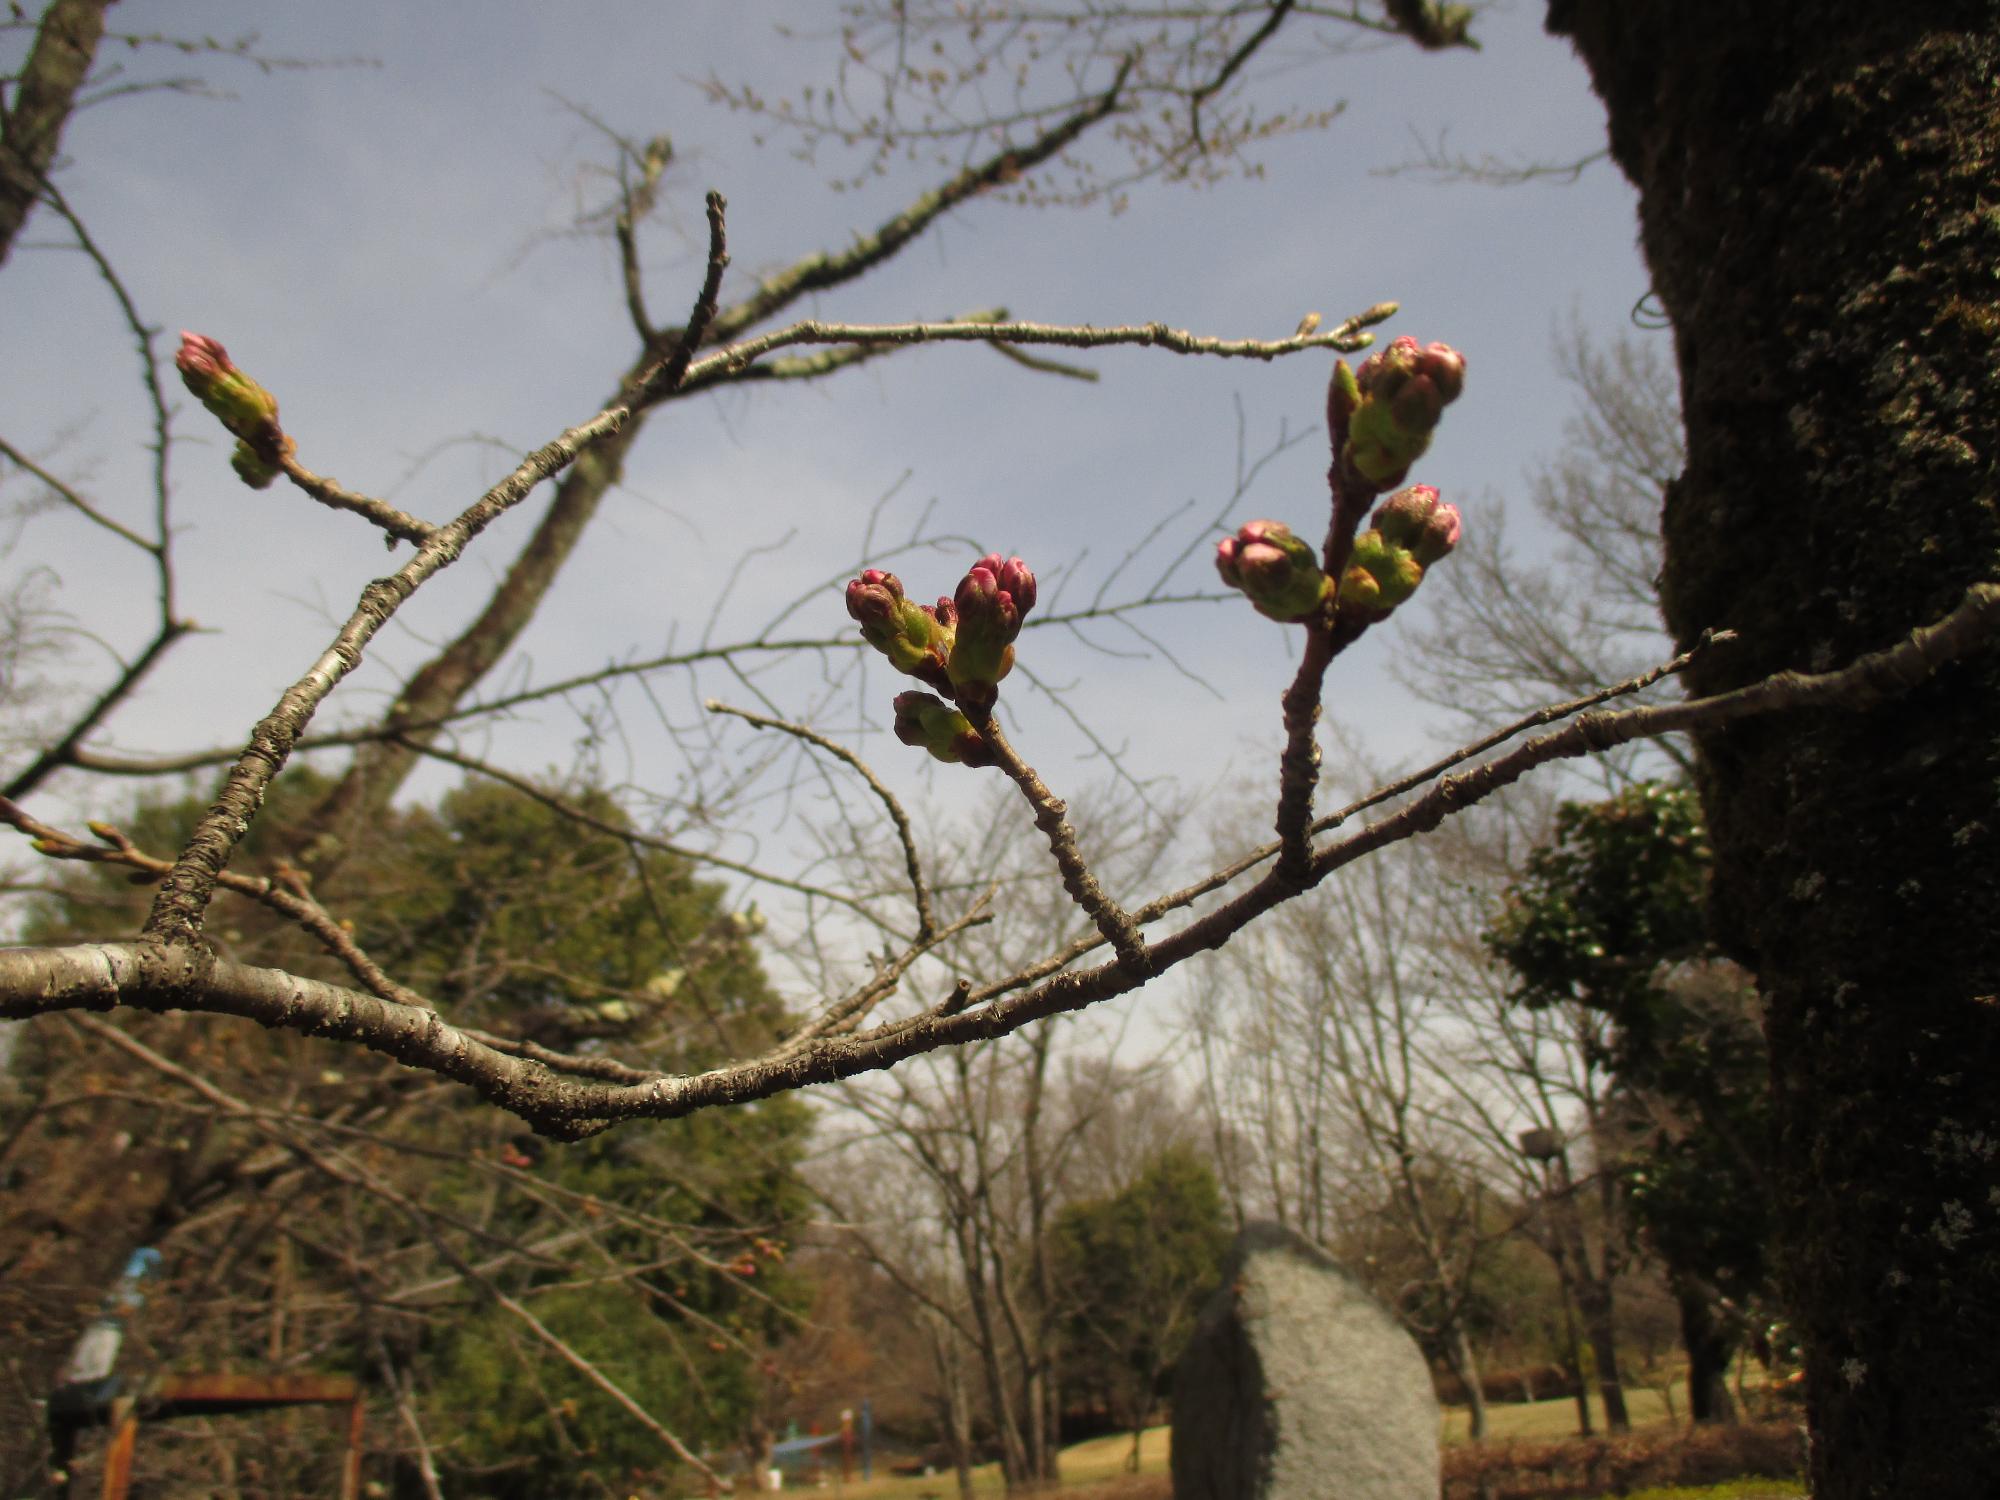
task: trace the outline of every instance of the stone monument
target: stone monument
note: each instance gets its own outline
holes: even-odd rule
[[[1221,1288],[1208,1300],[1177,1370],[1173,1394],[1171,1467],[1174,1500],[1439,1500],[1439,1409],[1427,1364],[1411,1335],[1353,1278],[1319,1248],[1275,1223],[1248,1224],[1232,1247]]]

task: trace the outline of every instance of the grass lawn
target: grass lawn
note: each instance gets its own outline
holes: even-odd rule
[[[1490,1404],[1487,1409],[1489,1439],[1519,1439],[1554,1440],[1578,1435],[1578,1416],[1575,1398],[1566,1397],[1530,1403]],[[1666,1398],[1660,1387],[1627,1384],[1624,1393],[1629,1417],[1635,1431],[1666,1424],[1670,1419]],[[1469,1416],[1464,1408],[1446,1408],[1442,1432],[1445,1443],[1467,1440]],[[1593,1394],[1590,1401],[1593,1430],[1601,1435],[1606,1429],[1602,1401]]]
[[[1577,1408],[1572,1398],[1526,1404],[1496,1404],[1488,1407],[1489,1433],[1493,1438],[1559,1439],[1577,1434]],[[1128,1434],[1094,1439],[1062,1450],[1063,1489],[1095,1487],[1123,1477],[1131,1443]],[[955,1475],[948,1471],[926,1477],[882,1477],[843,1485],[836,1476],[818,1492],[851,1500],[916,1500],[929,1495],[949,1500],[957,1494]],[[1665,1397],[1659,1389],[1635,1385],[1626,1387],[1628,1411],[1636,1430],[1661,1425],[1669,1420]],[[1168,1468],[1169,1428],[1160,1425],[1145,1432],[1141,1452],[1140,1474],[1164,1474]],[[1468,1422],[1464,1410],[1447,1408],[1441,1433],[1446,1443],[1464,1441]],[[974,1468],[975,1485],[980,1494],[1002,1494],[1004,1489],[996,1463]],[[1712,1500],[1755,1500],[1794,1493],[1778,1487],[1766,1490],[1716,1491]],[[1602,1404],[1592,1397],[1592,1418],[1598,1432],[1604,1431]],[[1708,1491],[1685,1491],[1686,1500],[1707,1500]]]
[[[1129,1433],[1083,1442],[1063,1449],[1061,1460],[1062,1489],[1091,1487],[1125,1476],[1125,1462],[1132,1446]],[[843,1485],[836,1475],[819,1493],[857,1500],[916,1500],[925,1496],[954,1497],[957,1493],[956,1475],[948,1470],[932,1476],[903,1478],[885,1477]],[[1169,1428],[1164,1425],[1146,1430],[1141,1443],[1141,1474],[1164,1474],[1168,1469]],[[987,1464],[973,1468],[975,1488],[981,1493],[1002,1494],[1004,1488],[998,1464]]]

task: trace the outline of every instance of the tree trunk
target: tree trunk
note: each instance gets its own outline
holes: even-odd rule
[[[1551,0],[1549,27],[1574,39],[1608,108],[1613,155],[1639,189],[1642,238],[1655,292],[1674,324],[1689,458],[1666,500],[1663,596],[1670,626],[1683,647],[1711,626],[1741,633],[1689,674],[1693,692],[1725,690],[1778,669],[1834,666],[1937,618],[1975,581],[2000,573],[2000,300],[1993,267],[2000,258],[2000,22],[1991,3],[1841,1],[1732,7],[1663,0]],[[1719,939],[1760,977],[1773,1075],[1784,1279],[1804,1351],[1812,1488],[1819,1500],[1987,1496],[2000,1463],[2000,1217],[1993,1191],[2000,1159],[2000,812],[2000,657],[1987,652],[1871,712],[1749,723],[1703,737],[1700,780],[1715,857],[1714,908]]]
[[[4,263],[43,190],[45,178],[56,157],[62,135],[88,73],[105,28],[105,12],[114,0],[53,0],[38,25],[35,42],[13,86],[12,108],[0,110],[0,265]]]
[[[1559,1247],[1551,1252],[1557,1270],[1564,1331],[1566,1368],[1571,1380],[1578,1414],[1578,1436],[1592,1437],[1594,1428],[1582,1355],[1582,1346],[1577,1327],[1575,1286],[1566,1257]]]
[[[951,1455],[961,1500],[973,1500],[975,1489],[972,1473],[972,1428],[970,1402],[957,1333],[942,1316],[932,1314],[924,1320],[941,1389],[946,1442]]]
[[[1575,1304],[1590,1348],[1607,1430],[1615,1434],[1630,1431],[1629,1415],[1624,1401],[1616,1338],[1615,1283],[1618,1267],[1613,1245],[1616,1228],[1617,1199],[1610,1193],[1601,1194],[1603,1220],[1600,1235],[1602,1267],[1592,1263],[1577,1187],[1571,1175],[1566,1156],[1558,1156],[1555,1165],[1558,1231],[1568,1239],[1567,1255]],[[1609,1181],[1601,1170],[1596,1178],[1601,1185]]]
[[[1447,1345],[1447,1357],[1451,1369],[1464,1388],[1468,1405],[1468,1436],[1474,1442],[1484,1439],[1487,1429],[1487,1411],[1480,1368],[1463,1324],[1462,1316],[1455,1311]]]
[[[1728,1373],[1738,1340],[1728,1321],[1719,1316],[1715,1292],[1693,1277],[1677,1276],[1672,1287],[1678,1305],[1683,1341],[1689,1359],[1688,1388],[1691,1421],[1700,1424],[1734,1424],[1738,1419],[1737,1409],[1728,1387]]]
[[[1603,1405],[1607,1430],[1613,1434],[1630,1431],[1630,1420],[1623,1394],[1616,1340],[1614,1294],[1609,1282],[1598,1279],[1586,1269],[1577,1282],[1577,1299],[1585,1333],[1592,1352],[1599,1395]]]

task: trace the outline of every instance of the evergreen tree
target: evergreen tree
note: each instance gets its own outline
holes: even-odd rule
[[[1708,939],[1704,907],[1709,857],[1697,797],[1687,788],[1642,781],[1605,802],[1562,806],[1553,842],[1535,852],[1485,935],[1490,949],[1518,978],[1513,998],[1530,1007],[1578,1001],[1610,1016],[1607,1065],[1636,1106],[1634,1136],[1614,1168],[1626,1176],[1636,1228],[1666,1267],[1679,1307],[1689,1361],[1690,1406],[1696,1420],[1728,1420],[1735,1414],[1724,1376],[1744,1332],[1746,1306],[1765,1289],[1770,1238],[1768,1064],[1750,986],[1719,964]]]
[[[1204,1298],[1216,1288],[1229,1240],[1219,1183],[1210,1165],[1190,1147],[1175,1145],[1157,1154],[1130,1185],[1106,1197],[1071,1204],[1059,1213],[1052,1230],[1057,1279],[1065,1300],[1064,1389],[1096,1397],[1135,1438],[1129,1467],[1136,1467],[1139,1437],[1163,1392],[1164,1382],[1185,1347]]]

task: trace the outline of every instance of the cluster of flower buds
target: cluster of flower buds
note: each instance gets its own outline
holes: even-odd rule
[[[1014,658],[1013,642],[1021,630],[1023,618],[1036,602],[1036,578],[1020,558],[989,554],[971,566],[953,596],[958,624],[947,667],[955,700],[977,713],[990,710],[998,695],[998,684],[1012,669]]]
[[[1415,484],[1394,494],[1377,509],[1372,527],[1356,536],[1348,566],[1341,577],[1338,596],[1341,605],[1374,622],[1383,619],[1416,590],[1427,568],[1450,552],[1460,537],[1460,517],[1455,507],[1441,503],[1435,487]]]
[[[846,605],[849,615],[860,624],[864,639],[887,657],[896,670],[947,692],[951,687],[948,664],[956,636],[956,610],[950,598],[940,598],[934,606],[918,605],[906,597],[900,580],[895,574],[870,568],[846,585]]]
[[[270,393],[234,365],[221,342],[184,330],[175,363],[188,390],[239,440],[230,463],[244,483],[259,490],[271,484],[294,445],[279,426],[277,401]]]
[[[1280,622],[1304,621],[1320,613],[1332,591],[1332,583],[1320,567],[1315,550],[1278,521],[1260,520],[1247,523],[1217,546],[1216,566],[1224,582],[1244,593],[1260,613]]]
[[[990,746],[976,731],[963,711],[930,693],[912,690],[897,695],[893,702],[895,736],[904,744],[927,750],[936,760],[975,767],[992,766],[995,762]]]
[[[861,625],[863,637],[898,670],[949,696],[948,702],[931,693],[907,692],[895,698],[895,733],[904,743],[925,748],[940,761],[978,766],[995,764],[991,749],[974,728],[969,716],[989,714],[1014,660],[1013,643],[1037,598],[1035,576],[1020,558],[990,554],[976,561],[960,581],[954,596],[923,606],[908,600],[896,575],[870,568],[846,586],[847,612]]]
[[[1337,362],[1330,400],[1346,420],[1347,437],[1340,459],[1350,479],[1373,491],[1401,484],[1411,464],[1425,451],[1444,407],[1456,399],[1463,389],[1466,363],[1462,354],[1440,342],[1421,347],[1413,337],[1402,336],[1362,362],[1358,373]]]

